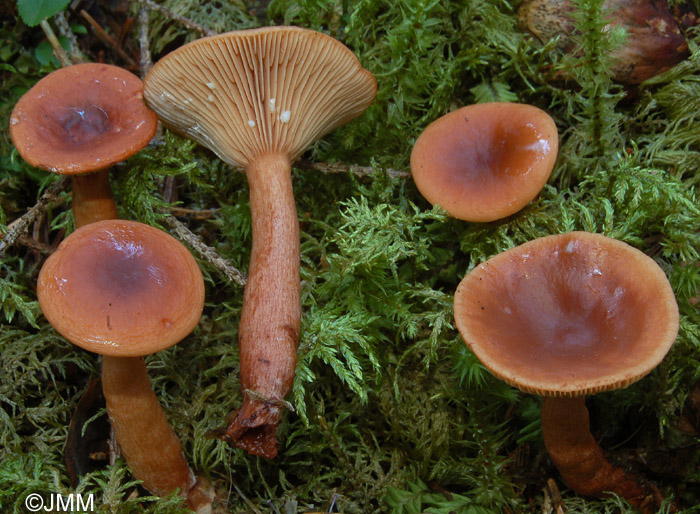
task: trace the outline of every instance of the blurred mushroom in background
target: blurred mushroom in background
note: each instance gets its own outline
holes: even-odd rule
[[[610,30],[614,28],[624,29],[627,38],[612,54],[611,76],[615,80],[628,85],[638,84],[669,69],[689,56],[688,46],[682,30],[695,24],[697,20],[696,15],[689,11],[672,13],[666,1],[662,0],[606,0],[603,4],[603,9],[609,12],[609,23],[604,30]],[[575,54],[578,50],[573,34],[575,29],[572,14],[576,8],[575,2],[571,0],[526,0],[519,9],[518,14],[521,26],[529,31],[544,43],[558,37],[557,47],[568,53]]]

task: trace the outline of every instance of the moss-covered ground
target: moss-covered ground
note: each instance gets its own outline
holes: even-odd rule
[[[642,85],[625,87],[612,81],[607,72],[610,50],[620,43],[620,34],[602,32],[601,0],[577,0],[580,53],[569,56],[532,38],[517,25],[518,0],[313,0],[268,2],[163,0],[169,10],[217,32],[274,24],[293,24],[326,32],[349,46],[378,80],[378,98],[364,115],[318,142],[303,158],[320,166],[294,168],[293,177],[301,229],[303,318],[296,381],[280,433],[280,454],[273,462],[249,455],[209,436],[241,402],[236,334],[244,289],[196,253],[206,278],[207,301],[201,324],[182,344],[147,359],[152,384],[195,469],[212,480],[219,497],[219,512],[287,514],[330,510],[350,514],[573,512],[634,512],[622,499],[588,500],[569,492],[548,460],[541,438],[538,398],[517,391],[491,376],[468,351],[454,327],[451,298],[460,278],[483,259],[536,237],[573,230],[597,231],[628,243],[654,257],[670,278],[682,316],[678,340],[660,367],[631,387],[589,398],[593,432],[611,459],[655,482],[668,500],[662,509],[694,512],[700,501],[700,314],[697,307],[700,283],[700,210],[695,190],[700,182],[700,30],[688,29],[689,58],[675,68]],[[112,466],[101,452],[91,454],[92,470],[72,486],[63,453],[69,425],[90,378],[98,377],[99,359],[68,344],[43,319],[36,300],[35,283],[42,261],[73,227],[69,187],[58,195],[41,218],[3,254],[0,263],[0,499],[1,513],[24,513],[28,493],[94,493],[96,513],[185,513],[179,498],[155,499],[138,489],[121,458]],[[542,194],[522,211],[499,222],[479,224],[453,220],[421,198],[410,177],[394,176],[386,170],[408,170],[412,143],[429,122],[459,106],[490,100],[529,102],[551,113],[560,131],[560,153],[554,173]],[[195,144],[166,132],[159,141],[115,169],[112,176],[121,216],[168,228],[164,217],[171,212],[234,267],[246,271],[251,244],[246,178]],[[58,178],[24,164],[8,138],[9,115],[17,99],[38,79],[58,66],[40,28],[23,25],[11,1],[0,6],[0,228],[4,233]],[[139,2],[78,1],[138,64],[138,21]],[[146,34],[153,60],[202,34],[152,9]],[[99,39],[78,11],[65,11],[86,58],[137,69]],[[329,163],[372,167],[370,175],[323,172]],[[103,406],[87,414],[97,430]]]

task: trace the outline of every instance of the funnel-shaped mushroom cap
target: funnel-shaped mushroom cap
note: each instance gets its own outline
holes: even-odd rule
[[[558,149],[558,134],[553,119],[543,111],[531,105],[510,103],[483,103],[460,108],[432,122],[417,139],[411,154],[411,171],[417,187],[423,196],[433,205],[440,205],[452,216],[466,221],[485,222],[501,219],[517,212],[535,198],[545,185],[554,166]]]
[[[575,396],[624,387],[641,378],[659,364],[675,340],[678,331],[679,313],[672,289],[663,271],[650,257],[624,243],[601,235],[582,232],[573,232],[537,239],[499,254],[474,268],[461,282],[455,294],[455,321],[464,340],[484,365],[502,380],[524,391],[549,396]]]
[[[140,223],[120,220],[108,220],[89,224],[77,230],[63,241],[55,253],[47,259],[40,272],[37,289],[39,302],[44,315],[54,328],[69,341],[87,350],[104,355],[119,356],[143,356],[173,346],[191,332],[198,322],[203,309],[204,297],[204,285],[201,272],[195,260],[186,248],[174,238],[161,230]]]
[[[294,160],[311,144],[327,133],[361,114],[372,102],[376,94],[376,82],[372,74],[363,68],[353,53],[340,42],[322,33],[295,27],[269,27],[227,33],[198,40],[181,47],[160,60],[151,70],[145,79],[144,95],[148,104],[167,126],[194,139],[217,154],[221,159],[231,165],[245,166],[258,155],[269,153],[282,153]]]
[[[140,79],[124,69],[111,65],[95,63],[83,63],[56,70],[37,82],[17,103],[10,118],[10,135],[21,156],[31,165],[62,174],[79,174],[106,168],[131,156],[147,145],[157,130],[157,117],[143,103],[143,86]]]

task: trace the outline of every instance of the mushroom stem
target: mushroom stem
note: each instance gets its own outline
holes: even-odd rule
[[[239,332],[239,339],[241,384],[244,392],[244,402],[226,429],[223,438],[234,445],[245,449],[250,453],[273,459],[277,453],[275,431],[280,419],[284,398],[291,391],[294,375],[301,314],[299,262],[299,227],[291,180],[291,164],[287,155],[265,154],[252,161],[246,168],[250,191],[253,242],[248,278],[245,290]]]
[[[109,182],[109,168],[82,175],[74,175],[72,183],[73,193],[73,210],[76,228],[98,221],[118,218],[116,203]]]
[[[182,495],[187,497],[188,506],[198,513],[210,512],[213,496],[197,479],[186,462],[179,439],[170,426],[151,386],[143,357],[115,357],[104,355],[102,366],[102,381],[109,417],[121,450],[135,478],[142,481],[142,485],[149,491],[159,496],[165,496],[178,489]]]
[[[544,442],[551,458],[567,486],[577,493],[595,497],[604,496],[605,493],[614,493],[625,498],[631,503],[645,512],[655,512],[660,505],[661,495],[657,488],[650,484],[642,485],[633,477],[622,469],[611,466],[590,431],[589,414],[585,404],[585,396],[577,397],[544,397],[541,414]]]

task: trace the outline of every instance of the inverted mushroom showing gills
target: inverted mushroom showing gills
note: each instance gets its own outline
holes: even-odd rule
[[[612,491],[639,507],[659,502],[659,494],[655,487],[643,485],[622,470],[611,465],[590,433],[588,413],[584,401],[584,395],[628,386],[643,377],[661,362],[675,340],[678,332],[679,314],[673,291],[663,271],[650,257],[626,244],[598,234],[573,232],[537,239],[497,255],[476,267],[460,283],[455,294],[455,321],[464,340],[484,365],[496,376],[523,391],[543,395],[542,420],[544,441],[552,460],[571,489],[583,495],[599,496]]]
[[[558,136],[555,123],[545,112],[531,105],[497,102],[471,105],[453,111],[431,123],[417,139],[411,154],[411,171],[418,190],[432,204],[441,206],[453,217],[472,222],[488,222],[506,217],[520,210],[537,196],[547,181],[554,166],[558,149]]]
[[[249,452],[271,458],[277,453],[276,430],[286,396],[292,387],[300,325],[299,228],[291,180],[291,163],[310,145],[328,132],[358,116],[370,105],[376,94],[376,81],[347,47],[327,35],[295,27],[271,27],[228,33],[194,41],[167,55],[154,66],[145,79],[144,94],[147,103],[168,127],[192,138],[213,151],[228,164],[245,168],[250,190],[253,245],[239,331],[241,374],[244,402],[221,437]]]
[[[51,73],[35,84],[17,103],[10,118],[10,135],[21,156],[31,165],[53,172],[72,176],[73,186],[73,209],[76,226],[80,227],[91,222],[117,217],[117,209],[109,184],[108,168],[141,150],[153,137],[157,128],[157,117],[143,103],[143,84],[138,77],[119,67],[97,63],[82,63],[62,68]]]
[[[135,478],[142,481],[144,487],[156,495],[165,496],[179,489],[192,509],[200,513],[209,512],[213,498],[193,474],[185,460],[180,441],[170,427],[150,385],[143,357],[174,345],[190,333],[199,321],[204,305],[204,284],[200,269],[188,250],[169,234],[144,224],[118,220],[105,220],[84,226],[68,236],[46,261],[40,272],[37,288],[39,302],[44,315],[54,328],[69,341],[84,349],[103,355],[102,380],[107,409],[119,446]]]

